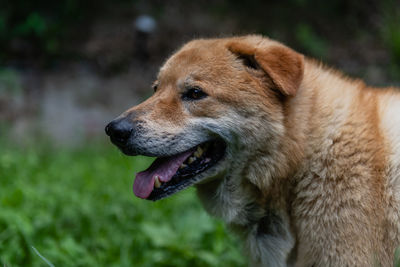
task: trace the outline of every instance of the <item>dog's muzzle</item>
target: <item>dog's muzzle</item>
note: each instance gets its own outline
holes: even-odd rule
[[[130,138],[134,132],[134,126],[131,120],[130,120],[126,118],[120,118],[112,121],[105,127],[105,131],[106,133],[110,138],[112,142],[113,143],[121,149],[124,149],[128,144]]]

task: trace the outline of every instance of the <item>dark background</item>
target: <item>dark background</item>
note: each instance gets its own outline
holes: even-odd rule
[[[25,138],[25,132],[42,132],[59,142],[78,142],[97,134],[108,120],[126,108],[135,104],[151,93],[150,86],[161,63],[184,42],[194,38],[225,36],[256,33],[274,38],[309,56],[314,57],[353,76],[362,78],[372,85],[399,85],[400,75],[400,2],[392,0],[334,0],[330,1],[308,0],[262,1],[254,0],[212,1],[154,0],[146,1],[124,0],[108,1],[104,0],[92,1],[68,0],[53,1],[37,0],[1,1],[0,16],[0,119],[13,124],[11,132],[19,138]],[[148,16],[155,21],[155,28],[146,33],[141,32],[135,25],[137,18],[144,15]],[[63,125],[56,123],[62,119]]]

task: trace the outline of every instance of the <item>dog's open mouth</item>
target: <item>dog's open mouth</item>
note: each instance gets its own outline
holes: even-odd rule
[[[157,158],[147,170],[138,173],[136,176],[133,187],[134,194],[138,197],[151,200],[158,200],[166,197],[191,185],[197,182],[196,176],[217,164],[223,157],[225,153],[226,145],[222,140],[217,139],[203,143],[189,150],[179,154],[167,157],[163,157]]]

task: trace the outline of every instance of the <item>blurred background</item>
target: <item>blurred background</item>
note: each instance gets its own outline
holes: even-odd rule
[[[307,55],[321,60],[353,77],[358,77],[375,86],[400,86],[400,2],[396,0],[333,0],[329,1],[309,0],[246,0],[185,1],[139,0],[61,0],[57,1],[41,0],[0,0],[0,264],[6,266],[156,266],[245,266],[245,259],[240,252],[240,245],[219,220],[211,218],[204,212],[191,189],[163,201],[152,203],[136,199],[131,191],[134,173],[148,166],[152,159],[140,157],[133,158],[125,157],[110,144],[104,134],[104,125],[126,109],[142,101],[152,93],[150,86],[162,62],[186,41],[202,37],[220,37],[241,34],[262,34],[278,40]]]

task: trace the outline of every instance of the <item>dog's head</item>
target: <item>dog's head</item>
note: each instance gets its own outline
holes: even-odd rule
[[[303,76],[303,56],[277,42],[258,36],[247,36],[243,37],[203,40],[196,40],[188,43],[166,61],[153,85],[154,94],[144,102],[128,110],[107,125],[106,130],[112,142],[128,155],[143,155],[159,157],[147,170],[137,174],[134,185],[134,192],[138,197],[155,200],[163,198],[196,183],[206,183],[211,180],[221,179],[233,170],[239,171],[244,168],[250,159],[260,153],[268,153],[269,148],[278,149],[280,138],[284,135],[285,101],[295,95]]]

